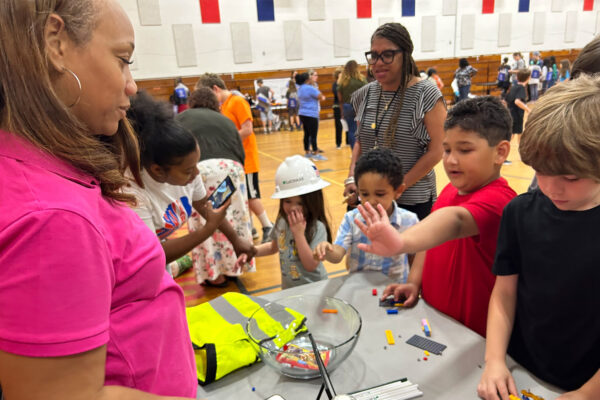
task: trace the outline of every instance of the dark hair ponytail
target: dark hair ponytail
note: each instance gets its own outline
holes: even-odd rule
[[[169,104],[155,100],[143,90],[131,99],[131,106],[126,115],[131,122],[140,142],[140,155],[142,167],[147,168],[154,164],[167,168],[178,163],[178,159],[196,150],[197,142],[191,133],[174,119],[173,113]]]

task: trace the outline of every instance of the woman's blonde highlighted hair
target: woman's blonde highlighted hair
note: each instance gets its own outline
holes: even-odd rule
[[[562,82],[548,90],[535,105],[532,112],[529,116],[520,142],[519,149],[522,161],[544,175],[574,175],[581,178],[589,178],[600,181],[600,75],[591,76],[582,74],[576,79]]]
[[[339,86],[343,86],[348,84],[352,78],[363,81],[365,80],[361,74],[359,70],[358,63],[354,60],[349,60],[345,65],[337,81]]]
[[[122,173],[126,167],[131,170],[137,182],[141,183],[139,172],[139,150],[135,135],[127,120],[120,121],[117,133],[112,136],[96,136],[76,118],[59,98],[52,85],[52,80],[58,73],[47,60],[44,35],[44,29],[49,16],[54,13],[62,18],[69,37],[79,46],[84,46],[89,42],[96,24],[99,0],[1,0],[0,5],[0,90],[0,127],[25,139],[41,149],[66,161],[100,180],[103,195],[116,200],[131,202],[136,201],[132,196],[121,193],[119,189],[127,182]]]

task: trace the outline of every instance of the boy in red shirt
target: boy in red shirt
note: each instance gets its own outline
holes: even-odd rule
[[[445,131],[443,164],[450,181],[440,194],[429,216],[400,234],[389,223],[387,216],[383,210],[376,210],[368,204],[360,206],[366,225],[357,220],[358,224],[373,244],[358,246],[364,250],[385,256],[400,253],[414,253],[427,250],[424,263],[415,263],[411,268],[406,284],[391,284],[384,290],[382,298],[393,295],[396,300],[404,299],[405,306],[413,306],[418,301],[419,291],[426,301],[437,309],[456,319],[481,335],[485,336],[488,303],[495,279],[491,269],[493,263],[500,220],[503,208],[516,194],[499,174],[502,164],[509,154],[512,123],[509,113],[496,97],[486,96],[465,100],[456,104],[449,112],[444,127]]]

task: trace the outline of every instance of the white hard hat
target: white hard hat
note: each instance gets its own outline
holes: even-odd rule
[[[320,178],[320,174],[314,163],[305,157],[299,155],[295,155],[286,158],[282,164],[278,167],[275,177],[275,192],[271,197],[274,199],[280,199],[298,196],[319,190],[331,184]]]

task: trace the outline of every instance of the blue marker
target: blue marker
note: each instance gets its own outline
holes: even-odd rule
[[[387,312],[387,314],[398,314],[398,310],[396,309],[388,309]]]

